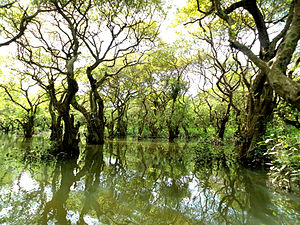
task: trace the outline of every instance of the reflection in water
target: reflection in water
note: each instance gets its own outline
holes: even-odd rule
[[[295,224],[299,218],[299,198],[295,196],[286,196],[270,191],[266,185],[266,178],[263,173],[245,170],[219,162],[208,165],[196,166],[193,162],[193,146],[189,144],[168,144],[152,142],[108,142],[103,146],[88,145],[82,149],[79,158],[45,164],[23,161],[24,157],[18,157],[20,151],[33,152],[40,141],[26,142],[19,142],[15,139],[9,141],[5,135],[0,146],[0,224],[170,224]]]

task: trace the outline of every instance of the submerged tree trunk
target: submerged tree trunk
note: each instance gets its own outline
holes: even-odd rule
[[[64,116],[63,114],[64,128],[64,132],[62,144],[62,147],[68,149],[68,152],[70,152],[72,156],[74,153],[75,155],[79,154],[79,145],[78,147],[79,140],[78,133],[80,125],[80,124],[78,121],[75,126],[74,115],[67,113]]]
[[[79,141],[79,137],[78,133],[80,125],[78,121],[75,126],[74,117],[74,115],[70,114],[68,110],[63,116],[58,116],[58,118],[56,119],[52,119],[51,132],[50,140],[52,141],[52,153],[56,155],[62,153],[63,153],[69,156],[75,156],[79,154],[79,147],[78,145]],[[64,126],[62,126],[62,125],[62,120],[64,124]]]
[[[96,88],[92,88],[91,94],[90,95],[90,99],[91,109],[90,120],[87,122],[88,124],[87,144],[104,144],[104,129],[105,125],[104,116],[104,105],[103,100],[100,96]]]
[[[117,132],[117,136],[123,138],[127,136],[127,123],[124,119],[125,113],[127,112],[124,112],[123,113],[123,109],[121,113],[120,111],[117,119],[117,126],[116,128]],[[124,110],[125,111],[125,108]]]
[[[78,121],[75,125],[75,122],[74,115],[70,114],[69,110],[66,110],[63,115],[58,115],[58,117],[52,118],[51,137],[53,150],[53,154],[57,155],[58,154],[63,153],[70,157],[77,156],[79,153],[79,148],[78,144],[80,140],[78,135],[80,124]],[[61,122],[63,122],[63,127]]]
[[[34,132],[34,116],[29,116],[27,121],[23,124],[24,136],[24,137],[29,138],[31,138],[33,136]]]
[[[174,127],[172,124],[168,124],[169,141],[170,142],[174,142],[175,139],[179,137],[179,127],[178,125],[174,125]]]
[[[267,124],[272,118],[273,112],[275,105],[273,94],[273,90],[270,86],[265,84],[266,75],[260,74],[257,79],[256,79],[248,99],[248,104],[247,117],[245,122],[240,130],[240,139],[238,143],[239,160],[245,165],[252,165],[262,160],[264,152],[261,145],[259,149],[257,144],[262,138],[266,131]]]
[[[28,115],[30,116],[26,116],[26,121],[24,122],[21,121],[17,119],[17,120],[22,127],[23,131],[23,134],[25,138],[31,138],[33,136],[34,132],[34,121],[35,117],[32,115]]]
[[[68,86],[63,101],[58,101],[56,96],[54,87],[54,83],[51,83],[48,88],[48,92],[51,98],[49,107],[52,120],[51,123],[52,127],[51,128],[52,133],[51,134],[51,138],[53,146],[52,153],[56,155],[63,153],[71,157],[79,155],[79,145],[78,147],[79,139],[78,134],[80,123],[79,125],[79,121],[75,126],[74,121],[74,115],[70,115],[70,106],[73,100],[78,89],[78,85],[76,81],[72,77],[72,68],[68,68],[69,73],[70,73],[67,79]],[[58,115],[55,114],[54,109],[56,110]],[[63,122],[63,127],[61,122]]]
[[[103,100],[99,94],[97,89],[97,81],[93,78],[92,73],[93,68],[89,67],[88,67],[86,71],[91,86],[89,102],[90,102],[90,111],[89,111],[85,108],[79,104],[77,103],[75,99],[73,99],[72,104],[74,108],[82,113],[86,120],[87,126],[87,131],[86,140],[87,144],[104,144],[104,131],[105,127],[104,108],[104,104]]]
[[[86,120],[87,128],[86,140],[87,144],[104,144],[104,128],[105,124],[104,117],[104,104],[102,99],[97,91],[98,90],[91,90],[90,95],[90,112],[85,108],[79,104],[74,100],[72,102],[72,106],[83,114]]]
[[[50,130],[51,128],[50,140],[57,143],[61,143],[58,145],[61,145],[62,139],[62,132],[61,117],[56,116],[51,99],[50,100],[49,107],[49,111],[51,118],[51,123]]]

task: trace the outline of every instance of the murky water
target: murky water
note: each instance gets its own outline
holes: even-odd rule
[[[278,193],[266,186],[266,177],[263,173],[240,169],[233,165],[216,163],[208,167],[199,167],[193,163],[194,151],[192,144],[170,144],[166,143],[121,141],[108,142],[103,146],[82,146],[82,152],[78,159],[56,162],[40,163],[34,160],[34,155],[41,154],[40,149],[47,148],[48,142],[42,138],[31,141],[24,141],[14,136],[1,135],[0,140],[0,224],[133,224],[178,224],[182,225],[191,224],[300,224],[300,199],[297,195]]]

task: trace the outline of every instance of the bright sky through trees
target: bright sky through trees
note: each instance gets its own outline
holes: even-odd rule
[[[187,1],[185,0],[178,0],[170,1],[171,0],[167,1],[167,4],[171,5],[172,7],[168,12],[168,14],[164,22],[161,27],[160,35],[164,41],[170,43],[175,41],[176,39],[176,32],[178,32],[182,31],[183,27],[183,25],[173,26],[176,16],[177,9],[178,9],[186,5]]]
[[[177,36],[176,32],[178,32],[182,31],[183,27],[183,25],[173,26],[176,15],[177,9],[178,9],[186,5],[187,1],[185,0],[173,0],[175,1],[166,0],[166,4],[171,6],[171,8],[168,12],[167,16],[161,27],[160,35],[164,42],[171,43],[175,41]],[[14,52],[16,48],[14,44],[10,44],[12,45],[2,47],[0,50],[0,57],[2,56],[6,56],[10,55]],[[20,0],[21,5],[25,5],[28,1],[26,0],[22,0],[21,2]],[[0,36],[0,41],[4,39],[1,38],[1,33]]]

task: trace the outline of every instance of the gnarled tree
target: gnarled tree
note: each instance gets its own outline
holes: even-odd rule
[[[7,96],[9,101],[22,110],[25,111],[25,115],[20,118],[17,117],[16,120],[21,126],[23,130],[24,138],[31,138],[34,133],[34,125],[37,112],[39,105],[46,101],[44,92],[36,93],[33,96],[32,90],[36,84],[28,81],[24,75],[16,76],[18,80],[5,83],[0,83],[0,87],[4,90]]]
[[[108,1],[102,1],[97,3],[85,18],[88,22],[85,35],[80,37],[88,51],[87,57],[89,58],[86,69],[86,75],[88,79],[90,88],[89,95],[89,107],[84,106],[73,100],[73,106],[83,114],[87,123],[87,143],[94,144],[104,144],[104,129],[105,125],[104,116],[104,105],[103,98],[100,93],[104,83],[108,78],[118,74],[126,67],[139,63],[141,55],[150,48],[157,35],[157,24],[155,20],[155,13],[159,8],[159,2],[153,1],[146,1],[142,0],[137,2],[127,1],[114,2]],[[137,53],[134,57],[129,57],[137,52],[141,53],[139,57]],[[116,62],[122,62],[121,64]]]
[[[300,0],[281,1],[283,0],[270,1],[246,0],[225,2],[218,0],[213,0],[204,2],[197,0],[193,6],[198,12],[193,14],[194,19],[190,22],[199,22],[201,29],[205,32],[211,27],[206,24],[215,24],[214,31],[227,37],[229,46],[244,54],[248,59],[252,61],[259,70],[254,79],[250,84],[250,92],[248,96],[248,105],[246,115],[246,123],[243,130],[240,134],[239,154],[240,160],[245,164],[251,164],[255,155],[254,150],[259,139],[265,132],[267,122],[271,120],[274,108],[276,104],[274,97],[274,92],[286,101],[290,102],[295,108],[300,109],[300,84],[288,76],[289,68],[293,54],[298,46],[298,41],[300,37]],[[259,47],[259,53],[255,54],[255,48]]]
[[[70,155],[79,153],[77,136],[79,127],[79,122],[75,125],[74,116],[70,114],[70,105],[78,90],[78,86],[75,75],[75,64],[79,56],[80,41],[78,35],[85,32],[85,24],[83,19],[90,7],[90,2],[86,3],[85,1],[78,2],[68,1],[58,1],[54,0],[48,2],[44,9],[49,13],[40,14],[39,20],[35,20],[33,25],[18,42],[19,46],[19,59],[24,62],[35,72],[31,74],[32,78],[37,81],[40,86],[45,89],[50,99],[50,112],[52,120],[52,129],[55,130],[53,139],[55,146],[55,154],[63,151]],[[59,95],[56,88],[61,85],[63,90]],[[46,22],[45,17],[48,17]]]

